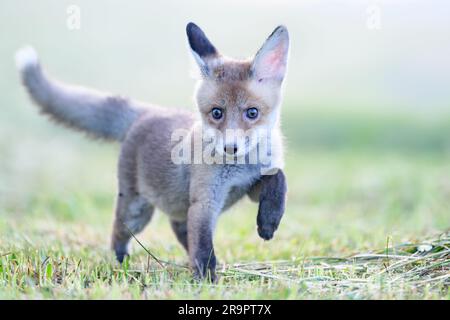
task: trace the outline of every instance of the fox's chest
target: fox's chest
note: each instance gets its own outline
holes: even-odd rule
[[[250,189],[253,185],[260,177],[260,167],[256,165],[234,165],[232,166],[225,166],[221,174],[221,180],[225,186],[226,194],[224,202],[223,210],[226,210],[247,194]]]
[[[146,198],[154,205],[164,212],[170,215],[172,219],[179,220],[185,220],[189,206],[189,199],[191,179],[199,179],[189,171],[189,166],[181,167],[175,166],[166,176],[160,177],[154,174],[146,179],[140,179],[139,189]],[[222,211],[227,209],[244,197],[252,186],[260,178],[260,168],[256,165],[223,165],[215,167],[215,174],[209,177],[216,182],[211,184],[216,187],[218,192],[222,198],[218,201],[222,202]]]

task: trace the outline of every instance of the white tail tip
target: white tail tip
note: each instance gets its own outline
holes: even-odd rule
[[[36,66],[38,65],[38,57],[36,52],[34,48],[30,46],[26,46],[28,47],[24,47],[17,51],[15,58],[17,68],[21,71],[29,67]]]

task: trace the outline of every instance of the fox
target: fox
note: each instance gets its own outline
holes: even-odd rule
[[[233,59],[221,54],[197,25],[191,22],[186,26],[188,44],[199,72],[194,98],[198,112],[174,108],[166,108],[117,95],[75,85],[69,85],[54,79],[42,67],[34,47],[25,47],[16,52],[16,62],[23,84],[32,100],[39,108],[40,112],[57,123],[84,133],[95,139],[120,143],[117,178],[118,184],[115,207],[115,216],[112,228],[111,247],[120,264],[129,253],[129,243],[134,234],[140,233],[150,221],[156,208],[168,215],[171,227],[177,239],[188,254],[190,268],[194,279],[217,281],[216,268],[217,263],[213,243],[214,233],[218,216],[245,196],[259,204],[256,221],[258,235],[265,240],[271,240],[278,228],[286,206],[287,183],[284,170],[283,138],[280,125],[280,112],[289,52],[289,36],[287,28],[281,24],[272,32],[255,55],[247,59]],[[173,150],[182,141],[187,145],[194,145],[193,132],[205,132],[211,130],[216,134],[210,142],[213,155],[227,159],[226,163],[184,162],[173,161]],[[267,130],[271,144],[269,149],[270,163],[236,161],[248,158],[249,153],[261,147],[260,143],[250,143],[248,137],[241,143],[228,139],[226,134],[227,130]],[[180,140],[173,139],[174,132],[181,129],[188,133]],[[203,137],[200,144],[203,148],[207,139]]]

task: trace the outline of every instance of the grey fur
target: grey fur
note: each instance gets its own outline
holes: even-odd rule
[[[187,252],[188,252],[188,236],[187,221],[177,221],[171,220],[171,226],[178,240],[182,245]]]
[[[119,96],[105,94],[100,92],[76,86],[69,86],[54,80],[47,76],[41,69],[40,64],[28,66],[22,70],[22,80],[30,95],[39,107],[41,112],[47,115],[52,119],[71,128],[79,130],[87,133],[93,137],[111,140],[117,140],[121,141],[132,124],[146,109],[143,104],[128,100]]]
[[[79,87],[65,85],[48,78],[37,63],[26,65],[21,69],[23,82],[33,100],[37,103],[42,112],[63,125],[85,132],[96,138],[122,141],[118,167],[118,191],[115,218],[112,237],[112,247],[120,263],[128,252],[128,245],[132,233],[141,232],[151,219],[155,207],[169,215],[172,228],[181,244],[188,252],[195,277],[215,279],[216,260],[213,245],[213,235],[218,215],[247,194],[254,200],[260,201],[258,219],[259,233],[265,239],[271,238],[283,214],[286,188],[284,177],[280,172],[272,177],[261,177],[261,164],[235,164],[212,165],[204,164],[174,164],[170,156],[175,142],[171,141],[171,134],[177,129],[192,130],[205,120],[186,110],[166,109]],[[245,92],[253,79],[248,78],[251,62],[208,62],[221,67],[216,74],[220,80],[212,79],[213,84],[206,86],[209,91],[212,85],[227,86],[214,91],[233,92]],[[261,125],[277,120],[279,103],[280,87],[271,85],[267,90],[273,90],[273,97],[268,98],[267,92],[263,95],[266,100],[265,112],[273,111]],[[206,116],[204,110],[208,103],[204,98],[209,94],[204,92],[203,100],[199,95],[197,99],[202,116]],[[230,97],[227,102],[230,112],[241,112],[239,108],[232,108],[236,97]],[[253,95],[258,95],[255,88],[253,84]],[[197,34],[202,34],[200,29],[195,29]],[[280,144],[277,152],[282,153]]]

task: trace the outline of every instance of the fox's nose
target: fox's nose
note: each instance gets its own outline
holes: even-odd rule
[[[226,145],[224,148],[224,152],[230,155],[236,154],[238,150],[237,145],[233,144],[234,145]]]

